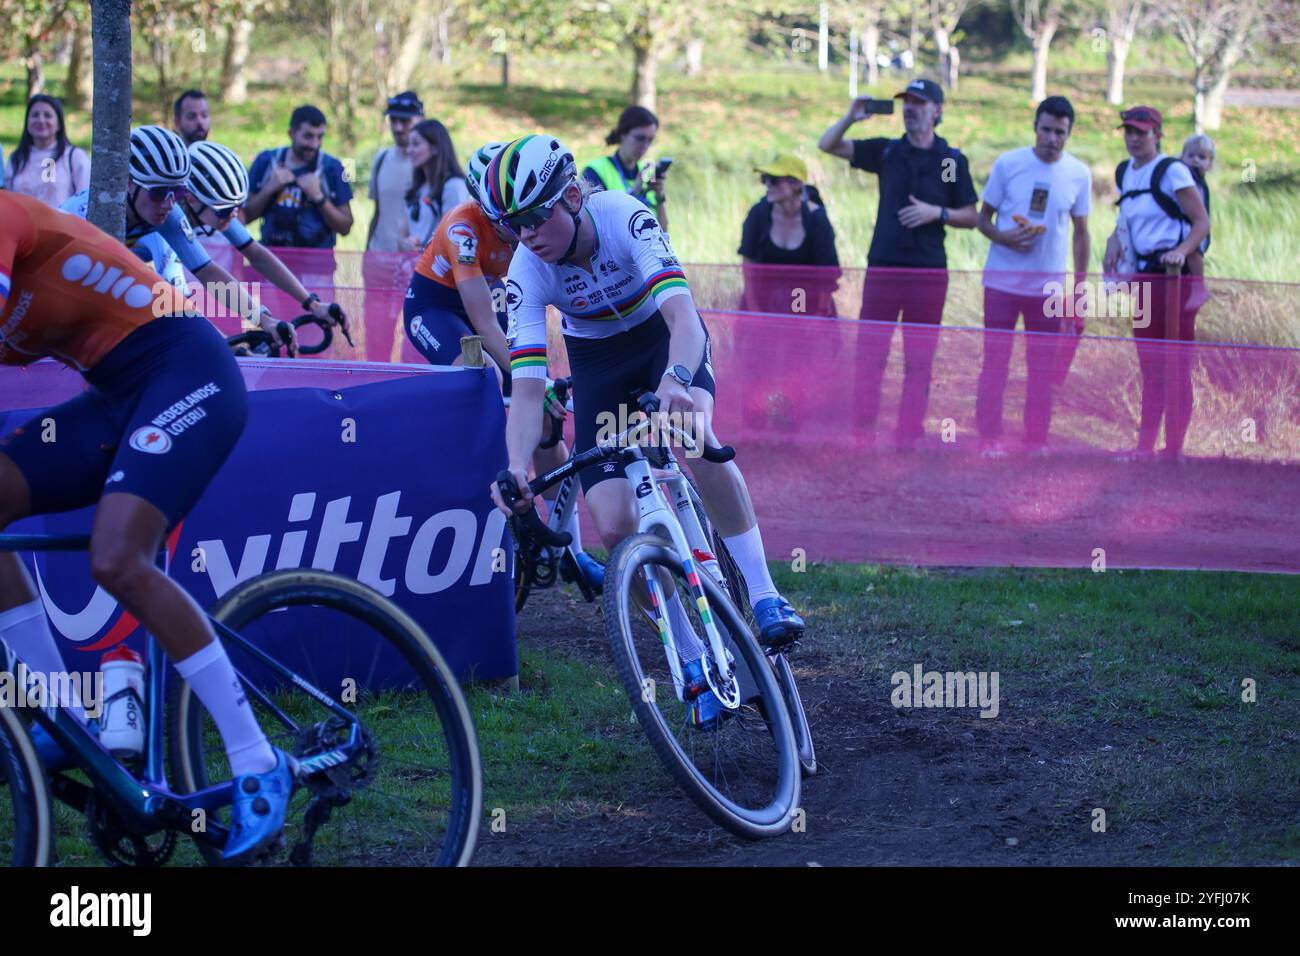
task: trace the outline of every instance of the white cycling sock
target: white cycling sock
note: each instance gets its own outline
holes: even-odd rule
[[[0,613],[0,640],[7,644],[15,656],[25,664],[29,671],[45,675],[47,691],[52,691],[51,677],[66,670],[62,655],[50,629],[41,600],[37,598],[30,602]],[[62,706],[84,723],[85,715],[78,688],[74,682],[66,681],[61,686],[69,687],[74,700],[50,700]],[[6,661],[0,657],[0,666]]]
[[[694,625],[683,604],[679,592],[674,591],[667,599],[668,619],[679,656],[686,662],[697,660],[703,655],[705,645],[700,636],[696,633]]]
[[[276,763],[275,753],[261,730],[238,677],[222,645],[216,639],[198,652],[174,664],[178,675],[189,684],[214,720],[222,737],[231,766],[232,777],[269,771]]]
[[[744,577],[747,584],[751,606],[755,605],[761,600],[780,596],[769,572],[765,556],[760,532],[757,524],[749,530],[741,534],[730,537],[724,537],[724,542]]]

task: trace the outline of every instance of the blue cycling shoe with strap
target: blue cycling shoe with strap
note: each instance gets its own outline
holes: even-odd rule
[[[693,699],[688,699],[686,704],[689,723],[697,730],[706,732],[716,730],[724,718],[729,715],[729,711],[708,685],[700,659],[682,663],[682,669],[686,696],[689,698],[691,693],[698,694]]]
[[[575,556],[577,564],[588,584],[596,594],[600,594],[603,590],[604,574],[605,570],[603,565],[585,552],[580,552]]]
[[[276,764],[265,773],[241,775],[232,781],[231,829],[222,855],[223,862],[229,865],[236,865],[247,862],[276,841],[283,829],[287,808],[293,792],[295,764],[291,757],[275,747]]]
[[[805,633],[805,623],[784,598],[779,596],[764,599],[753,605],[753,615],[759,630],[760,643],[769,651],[778,651],[800,640]]]

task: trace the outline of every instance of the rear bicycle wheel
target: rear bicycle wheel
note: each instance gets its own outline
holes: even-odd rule
[[[800,777],[793,732],[781,691],[764,654],[731,602],[708,575],[699,576],[714,621],[736,663],[742,703],[709,732],[692,726],[686,704],[678,700],[661,633],[634,599],[634,593],[643,593],[647,575],[667,572],[701,641],[706,631],[681,561],[666,540],[655,534],[631,535],[615,548],[606,567],[603,611],[616,666],[640,724],[666,768],[691,799],[716,822],[734,834],[754,839],[787,831],[800,796]],[[707,671],[712,657],[706,646],[704,659]]]
[[[312,862],[323,865],[461,866],[470,862],[481,820],[482,772],[476,736],[467,705],[452,672],[422,629],[395,604],[357,581],[330,572],[291,569],[259,576],[228,592],[211,616],[278,660],[289,661],[295,674],[345,707],[359,723],[362,744],[348,762],[313,775],[296,791],[286,817],[285,842],[290,848],[305,841],[308,808],[328,802],[330,815],[311,840]],[[299,758],[344,746],[351,727],[304,688],[274,676],[242,649],[225,642],[233,663],[248,682],[264,691],[269,702],[250,692],[248,698],[271,744]],[[168,742],[174,785],[186,793],[230,777],[229,763],[211,718],[186,683],[173,678],[170,690]],[[204,857],[214,863],[220,854],[200,844]]]
[[[801,770],[805,777],[814,776],[817,770],[816,752],[807,716],[792,668],[784,651],[767,655],[781,688],[794,728]],[[748,587],[743,575],[721,536],[712,525],[703,507],[698,488],[691,477],[683,472],[691,489],[693,506],[700,523],[711,542],[730,597],[748,624],[753,625],[754,621],[748,595]]]
[[[21,867],[52,865],[54,849],[54,815],[46,774],[27,730],[14,709],[0,705],[0,864]]]

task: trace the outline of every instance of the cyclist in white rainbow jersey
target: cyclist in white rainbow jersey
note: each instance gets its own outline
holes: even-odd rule
[[[628,194],[603,191],[590,193],[578,181],[573,155],[557,138],[534,134],[509,143],[490,163],[481,190],[484,206],[521,238],[506,281],[513,394],[507,437],[510,470],[523,493],[519,508],[532,507],[525,468],[538,440],[547,367],[546,306],[558,308],[573,380],[577,452],[595,446],[600,418],[611,414],[621,421],[636,410],[629,395],[638,387],[658,393],[664,412],[699,416],[694,430],[712,445],[722,444],[712,430],[715,390],[706,331],[680,263],[651,210]],[[691,467],[712,520],[745,577],[762,642],[771,649],[785,646],[802,637],[805,624],[778,592],[767,568],[759,527],[743,476],[733,461],[722,465],[692,458]],[[588,507],[607,548],[636,531],[636,510],[631,489],[623,479],[621,465],[603,463],[579,474]],[[692,633],[683,607],[670,605],[675,633]],[[698,722],[710,724],[713,700],[707,702]],[[506,509],[494,484],[492,494],[499,507]]]

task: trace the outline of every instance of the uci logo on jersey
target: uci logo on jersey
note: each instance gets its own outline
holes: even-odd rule
[[[84,254],[75,254],[62,264],[61,275],[66,281],[78,283],[84,287],[92,287],[95,292],[106,294],[132,308],[143,308],[154,302],[154,293],[150,287],[136,282],[132,276],[125,275],[120,267],[108,267]]]
[[[571,295],[584,290],[587,288],[587,283],[580,278],[575,282],[565,286],[565,294]]]
[[[660,227],[652,214],[645,210],[638,210],[629,221],[628,229],[632,237],[642,241],[651,241]]]

